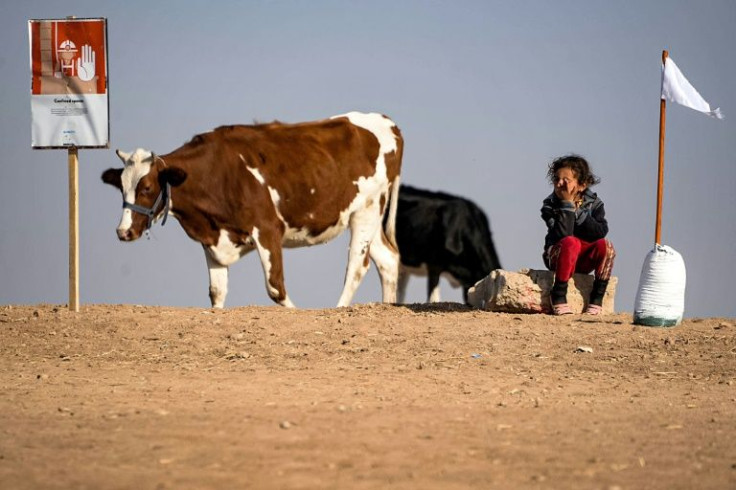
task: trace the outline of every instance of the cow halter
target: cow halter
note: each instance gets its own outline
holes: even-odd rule
[[[130,209],[131,211],[140,213],[148,217],[146,232],[150,229],[153,223],[153,219],[158,213],[158,209],[163,201],[163,210],[164,216],[162,222],[162,226],[165,225],[169,211],[169,200],[171,193],[171,185],[167,182],[165,186],[163,186],[152,207],[149,208],[125,201],[123,201],[123,209]],[[165,161],[160,157],[154,154],[153,155],[153,159],[160,159],[166,167]]]

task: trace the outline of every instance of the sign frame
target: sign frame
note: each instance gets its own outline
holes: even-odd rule
[[[32,139],[31,143],[32,149],[62,149],[77,148],[110,149],[108,44],[107,35],[107,19],[103,17],[85,18],[68,17],[64,19],[32,19],[28,21],[31,80]]]

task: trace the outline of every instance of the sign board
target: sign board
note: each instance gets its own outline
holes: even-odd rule
[[[31,75],[32,148],[109,148],[109,116],[107,54],[107,23],[105,18],[69,19],[33,20],[28,21],[29,34]]]

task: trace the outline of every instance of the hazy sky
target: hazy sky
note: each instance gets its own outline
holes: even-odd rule
[[[545,179],[546,164],[553,158],[573,151],[587,157],[602,180],[594,189],[604,201],[617,256],[614,271],[619,280],[615,310],[632,313],[642,262],[654,245],[661,53],[664,48],[705,99],[727,116],[722,122],[681,106],[668,104],[662,242],[682,253],[687,269],[685,317],[736,316],[736,220],[736,55],[736,1],[674,1],[376,1],[49,1],[6,1],[0,17],[0,68],[3,72],[0,183],[0,304],[68,303],[68,199],[66,150],[31,150],[30,79],[27,20],[68,17],[107,17],[108,35],[111,149],[79,151],[80,302],[209,307],[207,271],[202,246],[188,239],[175,219],[153,228],[150,239],[121,244],[114,233],[122,212],[120,192],[100,182],[101,171],[120,164],[113,150],[143,147],[163,154],[217,125],[278,119],[289,123],[319,119],[353,110],[383,112],[396,121],[406,138],[402,182],[416,186],[458,194],[474,200],[488,214],[497,250],[504,269],[543,268],[541,253],[545,227],[538,210],[550,189]],[[287,292],[298,307],[334,307],[342,290],[347,254],[347,234],[328,245],[285,251]],[[253,252],[231,268],[227,306],[270,305],[258,256]],[[353,302],[380,301],[380,286],[373,266]],[[425,280],[412,279],[408,300],[424,301]],[[443,282],[443,300],[461,301],[461,293]]]

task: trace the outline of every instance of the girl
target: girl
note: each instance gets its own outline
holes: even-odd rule
[[[602,303],[611,273],[615,255],[613,245],[605,237],[608,232],[608,226],[605,216],[604,204],[589,187],[599,183],[600,179],[591,172],[588,162],[580,155],[568,155],[556,159],[548,166],[547,177],[555,190],[543,202],[541,215],[547,226],[543,256],[543,261],[548,269],[555,272],[555,279],[550,295],[554,315],[573,314],[566,297],[569,278],[575,273],[587,274],[594,270],[596,276],[585,313],[598,316],[602,310]]]

